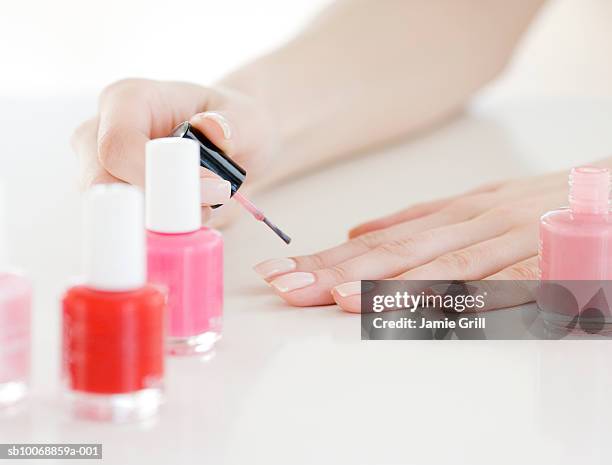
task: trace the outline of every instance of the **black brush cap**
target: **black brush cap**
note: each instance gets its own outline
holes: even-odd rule
[[[177,126],[169,136],[192,139],[198,143],[200,148],[200,166],[213,172],[223,179],[229,181],[231,185],[231,195],[233,196],[243,183],[246,177],[246,171],[230,158],[219,148],[214,144],[200,131],[194,127],[187,121],[185,121]],[[216,205],[213,208],[220,206]]]

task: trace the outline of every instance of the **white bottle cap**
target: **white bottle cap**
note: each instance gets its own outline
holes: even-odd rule
[[[149,141],[146,145],[146,178],[145,182],[146,202],[146,226],[148,230],[163,233],[184,233],[198,230],[201,226],[200,182],[199,173],[200,162],[199,157],[199,146],[195,141],[176,137],[169,137]]]
[[[143,196],[140,190],[127,184],[106,184],[92,187],[87,193],[85,199],[84,224],[84,266],[85,284],[90,288],[107,291],[125,291],[138,289],[146,283],[146,265],[145,236],[143,216]]]

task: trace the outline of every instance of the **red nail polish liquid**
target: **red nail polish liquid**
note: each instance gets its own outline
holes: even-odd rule
[[[146,268],[142,194],[134,187],[116,184],[96,186],[87,193],[85,216],[85,282],[69,289],[63,298],[63,374],[67,385],[71,410],[75,416],[88,419],[117,422],[136,421],[152,416],[157,412],[162,400],[164,325],[165,295],[156,287],[146,284]]]

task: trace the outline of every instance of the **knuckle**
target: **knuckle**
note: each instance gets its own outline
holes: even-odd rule
[[[385,242],[386,233],[383,231],[373,231],[361,235],[352,240],[355,244],[361,247],[368,249],[373,249],[377,247],[381,244]]]
[[[536,280],[540,277],[536,266],[532,264],[518,264],[508,269],[508,275],[510,279],[515,280],[523,280],[527,281]]]
[[[310,259],[315,269],[322,269],[326,268],[324,258],[319,254],[315,254],[310,256]]]
[[[486,193],[479,193],[465,196],[457,199],[443,209],[446,213],[459,219],[467,219],[475,217],[481,214],[489,208],[494,198],[494,194]]]
[[[468,218],[474,216],[480,212],[482,208],[480,202],[476,200],[473,196],[468,196],[457,199],[453,201],[446,207],[443,210],[445,213],[453,217],[464,218]]]
[[[416,238],[411,237],[395,239],[383,243],[375,248],[388,255],[401,256],[410,256],[414,254],[418,246]]]
[[[440,265],[445,269],[449,269],[462,271],[466,271],[470,269],[473,265],[475,260],[475,255],[471,252],[463,250],[452,252],[441,256],[435,260]]]
[[[510,219],[514,217],[516,213],[516,209],[514,206],[506,205],[500,205],[491,210],[490,215],[495,217],[500,218]]]
[[[526,216],[531,205],[527,203],[522,203],[512,202],[514,203],[502,204],[492,209],[487,215],[499,220],[505,221],[510,224],[522,223],[529,215]]]
[[[349,272],[341,265],[335,265],[325,270],[325,272],[333,282],[344,282],[348,281]]]

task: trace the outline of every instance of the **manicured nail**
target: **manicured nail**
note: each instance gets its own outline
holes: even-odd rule
[[[344,283],[335,287],[334,286],[334,291],[342,297],[344,298],[352,296],[361,294],[361,281],[350,282]]]
[[[230,182],[222,179],[210,178],[201,178],[200,181],[201,199],[201,203],[205,205],[214,205],[226,203],[230,198],[231,190],[231,186]]]
[[[270,283],[272,286],[280,292],[285,293],[309,286],[315,282],[315,278],[314,274],[306,272],[294,272],[278,277]]]
[[[231,128],[228,122],[225,117],[221,114],[217,112],[213,111],[208,111],[206,112],[200,113],[193,116],[192,119],[210,119],[217,123],[221,128],[223,132],[224,138],[227,140],[231,139],[232,134],[231,133]]]
[[[295,269],[296,267],[296,263],[293,259],[287,258],[280,259],[274,259],[268,260],[258,264],[253,269],[264,278],[269,278],[279,274],[286,273]]]

